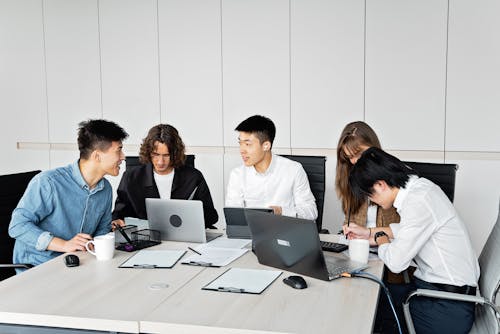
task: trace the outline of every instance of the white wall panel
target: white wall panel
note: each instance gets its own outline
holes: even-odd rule
[[[500,2],[496,0],[484,0],[472,2],[461,0],[450,2],[450,10],[448,64],[448,87],[446,129],[446,146],[447,150],[466,151],[500,151],[500,133],[498,125],[500,121],[500,38]]]
[[[158,57],[157,12],[156,0],[99,0],[102,71],[102,88],[103,112],[104,118],[115,121],[129,133],[130,137],[127,143],[139,143],[146,134],[148,129],[160,121]]]
[[[292,148],[335,148],[341,131],[347,123],[356,120],[364,120],[364,0],[338,0],[334,1],[324,0],[291,0],[291,116]]]
[[[467,227],[471,237],[472,243],[477,255],[479,255],[489,234],[497,219],[500,194],[500,175],[498,172],[500,169],[500,161],[491,161],[450,159],[450,161],[459,165],[457,175],[454,204]]]
[[[48,134],[47,121],[45,73],[43,43],[43,18],[41,1],[24,1],[9,0],[0,2],[0,151],[2,156],[0,164],[0,174],[4,174],[39,169],[47,169],[49,162],[49,156],[46,150],[17,150],[17,142],[46,142]]]
[[[76,142],[78,123],[84,120],[101,117],[101,94],[97,0],[88,1],[84,0],[69,1],[63,0],[44,0],[44,4],[46,57],[49,124],[49,141],[54,142]]]
[[[385,148],[401,150],[436,150],[444,148],[445,91],[447,0],[406,1],[394,0],[368,0],[366,6],[366,121],[378,129],[378,134]]]
[[[169,123],[175,126],[179,131],[186,145],[193,146],[222,146],[222,93],[221,50],[221,17],[219,0],[159,0],[158,5],[159,29],[159,36],[161,107],[162,122]]]
[[[50,169],[65,166],[74,162],[78,159],[79,159],[79,151],[77,150],[52,150],[50,153],[51,164]],[[76,141],[76,136],[75,139]]]
[[[259,114],[270,117],[278,128],[274,146],[285,147],[290,147],[290,86],[289,35],[289,2],[285,0],[257,0],[253,1],[237,0],[222,0],[222,32],[223,66],[223,97],[224,141],[226,146],[237,146],[237,134],[233,130],[241,121],[252,115]]]

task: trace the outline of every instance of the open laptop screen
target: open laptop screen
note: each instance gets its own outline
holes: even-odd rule
[[[268,208],[254,208],[232,207],[224,207],[224,212],[226,223],[226,233],[228,238],[232,238],[251,239],[251,232],[249,228],[246,220],[245,213],[248,210],[253,210],[263,212],[272,213],[274,209]]]

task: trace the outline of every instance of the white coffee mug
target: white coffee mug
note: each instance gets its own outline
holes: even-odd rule
[[[97,260],[103,261],[110,260],[113,258],[115,247],[115,239],[114,234],[110,233],[108,234],[94,237],[94,239],[89,241],[85,244],[85,248],[86,248],[88,252],[96,256]],[[93,244],[94,250],[89,249],[89,244]]]
[[[365,239],[352,239],[350,240],[349,241],[349,256],[351,260],[365,264],[368,262],[369,250],[369,241]]]

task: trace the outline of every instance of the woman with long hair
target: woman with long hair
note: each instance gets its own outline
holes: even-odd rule
[[[335,183],[337,194],[342,204],[342,209],[345,215],[344,225],[349,221],[361,226],[372,227],[379,226],[388,226],[392,223],[399,223],[399,216],[394,208],[385,210],[366,201],[357,200],[352,194],[348,181],[350,171],[363,152],[370,147],[374,147],[381,148],[379,140],[373,129],[367,123],[360,121],[356,121],[346,125],[341,134],[337,147],[337,162]]]

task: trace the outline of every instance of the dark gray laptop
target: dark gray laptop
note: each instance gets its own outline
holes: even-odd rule
[[[262,212],[272,213],[274,209],[268,208],[254,208],[232,207],[223,208],[226,224],[226,233],[228,238],[252,239],[251,232],[248,226],[245,215],[245,211],[250,210],[254,210]]]
[[[245,211],[246,218],[251,231],[255,250],[259,263],[292,272],[301,274],[326,281],[338,278],[343,274],[365,269],[366,265],[335,256],[324,256],[321,247],[316,222],[308,220],[254,211]]]
[[[205,230],[204,216],[202,202],[197,200],[163,199],[153,198],[146,198],[146,209],[148,218],[149,228],[160,231],[162,240],[175,241],[195,242],[204,243],[214,239],[222,235],[222,233],[209,232]]]

